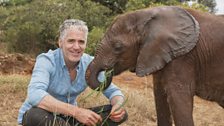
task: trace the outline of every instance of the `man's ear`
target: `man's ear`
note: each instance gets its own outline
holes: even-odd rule
[[[62,41],[60,40],[58,40],[57,44],[60,49],[62,46]]]

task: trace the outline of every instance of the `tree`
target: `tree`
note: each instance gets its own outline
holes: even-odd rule
[[[208,7],[210,11],[210,12],[214,13],[215,11],[216,4],[215,0],[198,0],[199,3],[204,5]]]
[[[93,0],[91,1],[99,3],[107,7],[112,10],[113,14],[118,14],[123,13],[126,8],[125,6],[128,1],[129,0]]]
[[[71,18],[76,18],[86,21],[89,28],[88,46],[87,47],[86,52],[91,54],[95,54],[95,47],[100,40],[106,28],[111,22],[114,17],[118,14],[134,10],[148,7],[152,6],[165,5],[174,5],[181,4],[176,0],[120,0],[79,0],[63,0],[65,1],[57,0],[10,0],[11,3],[2,5],[0,0],[0,40],[1,41],[7,42],[8,50],[12,52],[31,53],[38,54],[47,50],[56,48],[58,37],[58,29],[59,25],[66,19]],[[196,6],[193,8],[203,8],[200,6]]]
[[[90,33],[94,26],[103,29],[106,23],[109,22],[110,18],[107,18],[106,13],[110,13],[109,9],[99,4],[91,2],[90,0],[84,1],[82,4],[76,0],[70,1],[72,0],[63,0],[65,1],[57,0],[34,0],[30,3],[25,5],[21,5],[12,7],[6,7],[11,10],[5,20],[5,23],[3,27],[4,31],[4,35],[5,35],[3,39],[8,43],[9,51],[12,52],[30,53],[34,52],[35,54],[52,49],[56,48],[56,45],[58,37],[58,30],[59,24],[61,24],[65,19],[70,18],[76,18],[81,19],[87,22],[90,30]],[[100,38],[99,36],[94,38]]]
[[[214,0],[179,0],[177,1],[184,3],[182,2],[187,2],[191,1],[198,2],[198,3],[203,5],[209,8],[210,12],[213,12],[211,13],[215,12],[216,1]]]
[[[33,0],[0,0],[0,6],[14,6],[23,5],[31,2]]]

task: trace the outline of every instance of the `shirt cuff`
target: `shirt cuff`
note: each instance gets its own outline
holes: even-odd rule
[[[37,106],[43,98],[47,95],[48,95],[48,93],[42,90],[40,90],[42,91],[38,90],[34,92],[33,92],[28,95],[28,102],[33,106]]]

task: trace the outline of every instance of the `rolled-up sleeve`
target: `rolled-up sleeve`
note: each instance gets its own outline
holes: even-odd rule
[[[102,93],[110,100],[115,96],[120,96],[124,97],[123,93],[121,91],[115,84],[111,83],[110,86]]]
[[[49,84],[50,79],[50,75],[52,71],[53,67],[53,65],[50,59],[47,57],[43,55],[41,55],[37,57],[35,65],[33,71],[32,75],[31,80],[28,87],[28,102],[33,106],[37,106],[42,99],[47,95],[48,95],[47,91]]]
[[[115,96],[120,96],[124,97],[124,96],[120,89],[113,83],[109,84],[111,85],[102,93],[110,100]],[[106,72],[101,72],[98,77],[98,80],[101,82],[103,82],[105,79],[104,73]]]

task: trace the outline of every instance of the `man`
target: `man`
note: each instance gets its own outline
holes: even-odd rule
[[[60,27],[59,48],[53,51],[51,50],[46,53],[41,54],[37,57],[35,65],[33,71],[30,83],[28,87],[28,94],[26,99],[19,111],[18,122],[20,125],[27,126],[74,126],[80,124],[89,126],[93,126],[97,124],[103,125],[104,120],[110,114],[109,118],[105,124],[110,126],[115,126],[125,121],[127,117],[127,112],[123,109],[122,104],[124,101],[124,97],[120,90],[112,83],[103,93],[110,101],[112,105],[107,105],[100,107],[89,109],[81,108],[77,106],[76,99],[79,94],[86,89],[87,85],[86,86],[85,73],[88,65],[92,60],[94,58],[84,53],[86,46],[87,41],[88,29],[86,25],[83,21],[75,19],[70,19],[64,21]],[[102,115],[95,113],[102,108],[104,108]],[[99,79],[103,79],[103,75],[99,75]]]

